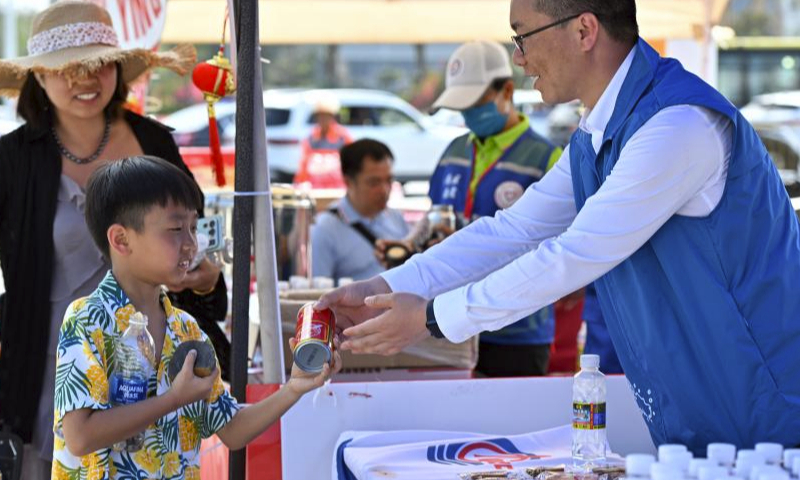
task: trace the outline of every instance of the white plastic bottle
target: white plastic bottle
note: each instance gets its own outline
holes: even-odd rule
[[[137,311],[130,318],[129,325],[121,337],[117,340],[115,348],[114,371],[110,380],[110,399],[113,406],[132,404],[146,399],[147,395],[148,380],[153,372],[155,345],[152,337],[147,330],[147,317]],[[124,441],[119,442],[112,447],[116,450],[139,451],[144,445],[144,431]]]
[[[606,456],[606,382],[604,374],[599,371],[599,355],[586,355],[580,356],[580,364],[581,370],[574,376],[573,391],[573,404],[572,455],[575,466],[580,469],[587,469],[605,460]]]

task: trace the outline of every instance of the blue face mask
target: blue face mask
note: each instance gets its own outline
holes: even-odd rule
[[[494,135],[502,131],[507,121],[508,115],[498,112],[497,105],[493,102],[489,102],[483,105],[472,107],[461,112],[466,125],[478,138],[485,138]]]

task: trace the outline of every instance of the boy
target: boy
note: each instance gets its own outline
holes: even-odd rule
[[[189,352],[179,374],[170,382],[166,371],[174,351],[182,341],[199,340],[211,343],[192,317],[172,306],[160,285],[177,283],[185,276],[196,250],[195,232],[201,195],[190,177],[163,160],[152,157],[130,157],[102,167],[95,172],[87,185],[85,215],[89,229],[100,250],[111,260],[112,269],[91,296],[72,302],[66,313],[59,340],[55,396],[55,439],[52,478],[114,479],[120,478],[199,479],[199,440],[215,434],[232,450],[242,448],[288,410],[303,394],[319,386],[341,366],[338,357],[317,376],[306,374],[293,367],[291,378],[279,392],[257,404],[242,408],[224,389],[217,369],[207,378],[196,377],[192,371],[196,352]],[[155,359],[159,359],[149,380],[147,400],[129,405],[111,407],[108,384],[114,367],[114,340],[127,328],[130,316],[137,310],[148,317],[148,329],[155,342]],[[114,452],[110,446],[145,431],[144,446],[137,452]]]

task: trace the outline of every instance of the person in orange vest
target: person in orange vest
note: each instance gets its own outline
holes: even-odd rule
[[[346,188],[341,172],[339,151],[343,146],[352,143],[352,139],[346,128],[339,124],[336,118],[340,109],[339,102],[332,96],[326,95],[317,97],[314,106],[314,115],[316,123],[309,136],[302,142],[302,152],[300,164],[294,179],[295,184],[309,182],[313,188]]]

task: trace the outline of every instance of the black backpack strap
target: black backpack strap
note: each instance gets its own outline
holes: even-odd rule
[[[331,206],[328,211],[336,216],[344,223],[348,225],[355,230],[367,240],[371,245],[375,245],[378,239],[363,223],[359,221],[349,223],[341,211],[337,206]]]

